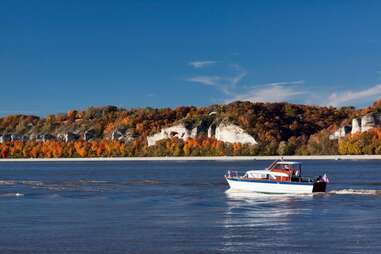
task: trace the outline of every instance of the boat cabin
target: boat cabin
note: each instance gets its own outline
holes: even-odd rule
[[[277,177],[276,181],[297,181],[301,178],[302,172],[302,165],[300,162],[286,161],[277,161],[270,165],[271,166],[267,169],[273,172],[282,173],[286,175]]]

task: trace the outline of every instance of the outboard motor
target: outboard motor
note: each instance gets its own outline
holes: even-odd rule
[[[329,180],[326,174],[322,175],[324,176],[319,176],[314,183],[312,192],[325,192],[326,190],[327,183],[329,183]]]

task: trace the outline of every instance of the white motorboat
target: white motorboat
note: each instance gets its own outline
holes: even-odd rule
[[[225,177],[231,189],[257,192],[264,193],[289,194],[304,194],[316,192],[325,192],[327,183],[329,182],[328,177],[325,175],[313,178],[309,177],[302,177],[302,164],[298,162],[278,160],[273,162],[270,166],[263,170],[250,170],[243,173],[229,170]]]

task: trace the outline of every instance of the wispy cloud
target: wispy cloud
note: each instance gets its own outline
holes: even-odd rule
[[[263,102],[283,102],[288,101],[302,95],[304,95],[308,93],[296,85],[305,83],[302,81],[284,81],[282,82],[278,82],[261,85],[256,86],[248,88],[241,92],[234,95],[226,100],[226,102],[230,102],[240,100],[240,101]]]
[[[272,102],[299,101],[302,103],[308,103],[339,107],[341,106],[356,105],[363,103],[368,104],[381,96],[381,84],[376,85],[362,90],[353,91],[349,90],[340,92],[335,92],[328,94],[323,91],[315,93],[313,93],[307,88],[303,87],[304,81],[300,80],[301,81],[277,82],[252,87],[245,90],[228,99],[227,102],[231,102],[237,100],[244,100],[254,102]]]
[[[300,85],[305,83],[305,81],[303,80],[298,80],[296,81],[289,81],[275,82],[262,85],[265,86],[277,86],[294,85]]]
[[[188,81],[193,82],[200,83],[200,84],[213,86],[218,85],[218,82],[222,80],[220,79],[224,79],[220,76],[195,76],[188,79],[187,79]]]
[[[339,106],[348,105],[352,103],[365,102],[371,101],[371,100],[381,96],[381,84],[379,84],[372,87],[362,90],[355,91],[351,91],[351,90],[338,93],[333,93],[329,96],[328,101],[328,105],[337,106]]]
[[[189,65],[193,67],[194,68],[198,69],[206,67],[212,65],[216,63],[216,61],[209,60],[206,60],[202,61],[195,61],[189,62]]]
[[[231,95],[234,90],[240,82],[247,74],[247,73],[241,66],[237,65],[231,65],[229,66],[233,73],[234,74],[228,75],[200,75],[191,77],[185,80],[192,82],[198,83],[204,85],[210,86],[214,86],[214,87],[222,92],[227,95]]]
[[[232,89],[235,89],[237,86],[241,81],[247,74],[247,71],[239,65],[238,64],[234,64],[230,66],[236,71],[236,75],[232,76],[230,79],[230,85]]]
[[[381,97],[381,84],[376,85],[362,90],[354,91],[350,90],[330,93],[326,91],[309,86],[305,86],[305,80],[286,81],[282,81],[263,84],[249,85],[244,83],[244,79],[247,75],[247,71],[238,64],[232,64],[230,65],[224,64],[221,66],[224,71],[221,70],[213,75],[195,75],[186,79],[187,81],[213,87],[223,94],[222,99],[227,103],[238,100],[256,102],[294,102],[334,106],[359,105],[362,103],[370,103],[371,101]],[[193,68],[202,68],[211,64],[215,64],[215,61],[197,61],[189,63]],[[381,69],[377,72],[381,75]]]
[[[276,82],[252,86],[244,86],[241,81],[247,76],[247,72],[244,68],[237,64],[231,64],[225,66],[230,74],[218,75],[196,75],[185,80],[208,86],[212,86],[214,87],[225,95],[225,102],[230,102],[238,100],[242,100],[254,102],[274,102],[287,101],[298,96],[307,93],[301,90],[299,85],[304,84],[304,80],[290,81],[286,81]]]

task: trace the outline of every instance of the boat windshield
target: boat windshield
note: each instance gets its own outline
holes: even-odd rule
[[[299,163],[289,163],[282,161],[284,162],[278,162],[273,168],[273,170],[279,170],[291,172],[291,175],[296,176],[301,176],[301,164]]]
[[[300,170],[301,168],[301,164],[291,164],[281,163],[277,163],[275,167],[273,167],[277,169],[288,170]]]

